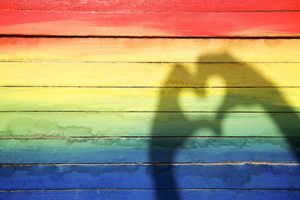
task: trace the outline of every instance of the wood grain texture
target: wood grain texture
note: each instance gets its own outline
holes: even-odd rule
[[[42,10],[49,11],[47,10],[60,11],[90,11],[113,12],[160,12],[165,11],[172,12],[189,11],[193,12],[206,11],[274,11],[300,10],[300,3],[296,0],[287,0],[283,1],[279,0],[246,0],[242,1],[236,0],[227,1],[219,0],[174,0],[170,1],[166,0],[145,0],[141,1],[137,0],[115,1],[103,1],[91,0],[87,1],[67,0],[62,1],[44,0],[2,0],[1,2],[0,9],[17,10]]]
[[[51,36],[55,35],[90,36],[149,36],[188,37],[254,37],[299,36],[300,32],[300,12],[106,12],[70,11],[72,12],[60,11],[26,10],[1,10],[0,15],[0,34],[35,35],[44,35]]]
[[[236,162],[292,162],[296,163],[298,161],[296,155],[300,153],[300,139],[292,138],[241,138],[202,138],[192,137],[188,138],[180,137],[174,138],[170,137],[164,138],[112,138],[72,138],[66,139],[60,137],[49,139],[28,139],[24,138],[16,139],[0,139],[0,151],[1,163],[11,164],[42,163],[140,163],[142,162],[146,163],[153,162],[149,157],[150,150],[156,158],[155,162],[170,162],[169,158],[173,151],[177,152],[173,162]],[[150,149],[151,142],[153,145]],[[294,146],[292,150],[290,146]]]
[[[177,180],[177,188],[185,188],[189,189],[194,188],[235,188],[254,189],[258,188],[267,189],[299,189],[300,179],[299,180],[300,168],[298,164],[274,164],[270,165],[266,164],[219,164],[200,164],[160,165],[126,164],[121,165],[117,164],[107,164],[51,165],[11,165],[1,165],[1,175],[0,189],[7,189],[70,189],[79,188],[83,189],[104,188],[124,189],[137,188],[145,189],[146,188],[153,188],[152,177],[151,170],[155,170],[161,181],[157,187],[163,189],[172,189],[172,180],[168,179],[171,168],[174,173]]]
[[[272,136],[299,137],[299,114],[291,113],[228,113],[224,115],[221,124],[216,119],[215,113],[181,113],[133,112],[128,113],[116,112],[14,112],[10,113],[4,112],[0,112],[0,131],[1,137],[8,137],[12,136],[21,137],[36,137],[59,136],[67,137],[74,136],[142,136],[189,136],[193,135],[198,136],[220,136],[216,132],[220,127],[222,131],[221,136]],[[199,129],[195,130],[187,120],[183,120],[183,116],[190,121],[195,121]],[[154,123],[161,128],[154,130]]]
[[[93,62],[236,62],[240,63],[251,62],[300,62],[300,39],[163,39],[159,38],[151,39],[104,38],[46,38],[0,37],[0,60],[3,61],[78,61]]]
[[[64,200],[68,199],[73,200],[84,200],[88,199],[103,200],[117,200],[122,199],[127,200],[137,200],[141,199],[146,200],[155,200],[155,189],[132,189],[128,190],[124,189],[117,190],[113,189],[80,189],[74,190],[33,190],[11,191],[0,191],[0,198],[11,200],[17,199],[20,200],[54,200]],[[251,200],[254,198],[257,200],[263,200],[267,199],[278,200],[286,199],[291,200],[298,200],[300,196],[300,192],[297,190],[244,190],[204,189],[178,189],[181,198],[183,198],[186,200],[199,200],[199,196],[203,200],[210,200],[214,199],[225,200],[240,199],[247,200]],[[172,200],[172,194],[175,190],[164,190],[160,192],[163,193],[166,198],[165,200]]]
[[[300,111],[300,88],[281,88],[277,89],[271,88],[174,88],[81,88],[30,88],[22,87],[20,88],[1,88],[0,111],[117,111],[121,112],[128,111],[198,111],[221,112],[235,111],[248,112],[254,111],[269,112],[291,112]]]
[[[300,63],[206,63],[118,63],[94,63],[72,62],[1,62],[0,67],[0,86],[66,86],[70,87],[75,86],[98,87],[132,87],[204,87],[279,87],[300,86],[299,71]],[[178,65],[182,67],[183,71],[189,74],[190,78],[184,78],[183,73],[179,77],[167,82],[167,78]],[[209,81],[203,82],[195,81],[191,80],[206,76],[209,77]],[[230,85],[225,85],[224,78],[230,76]],[[249,73],[249,71],[255,72],[260,78],[258,79],[253,73]]]

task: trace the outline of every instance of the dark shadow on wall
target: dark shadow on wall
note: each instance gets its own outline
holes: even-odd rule
[[[262,76],[252,68],[249,64],[240,62],[227,53],[220,54],[209,54],[198,58],[197,71],[196,75],[192,75],[181,65],[175,65],[166,80],[160,92],[160,97],[152,128],[152,139],[150,143],[149,157],[152,164],[163,162],[167,164],[163,171],[157,167],[151,167],[151,171],[154,185],[156,189],[156,200],[179,200],[180,198],[174,172],[174,167],[168,164],[174,163],[174,158],[178,150],[184,143],[186,139],[194,134],[197,129],[208,128],[212,130],[216,136],[222,136],[222,124],[227,114],[232,110],[238,106],[249,107],[254,105],[258,105],[264,108],[275,124],[286,138],[292,150],[299,161],[300,157],[299,144],[294,142],[292,138],[299,134],[299,128],[294,128],[300,125],[300,120],[297,114],[277,88],[267,79]],[[205,96],[206,89],[205,85],[208,79],[213,76],[217,76],[222,78],[226,86],[225,91],[226,96],[224,97],[223,101],[217,110],[214,119],[198,119],[192,120],[185,117],[186,114],[182,112],[179,97],[184,88],[178,87],[179,84],[185,83],[185,85],[196,85],[201,87],[194,90],[200,97]],[[243,68],[243,78],[238,80],[239,85],[251,87],[254,83],[258,83],[265,88],[269,88],[274,101],[270,102],[265,99],[253,98],[253,92],[259,95],[260,90],[244,89],[251,92],[237,93],[237,88],[233,87],[237,82],[237,76],[242,77],[234,66],[222,70],[214,63],[204,66],[203,62],[208,61],[219,61],[223,59],[227,63],[235,63]],[[180,139],[172,140],[172,145],[163,143],[155,138],[163,136],[180,136]],[[165,154],[159,154],[154,150],[159,146],[167,146],[171,146]],[[166,189],[169,189],[173,192],[162,192]],[[168,140],[163,140],[168,144]],[[265,90],[260,91],[265,93]]]

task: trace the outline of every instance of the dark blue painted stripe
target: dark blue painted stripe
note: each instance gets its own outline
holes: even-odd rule
[[[155,197],[155,190],[80,190],[74,191],[29,191],[7,192],[0,192],[0,199],[7,200],[74,200],[142,200],[158,200]],[[246,200],[300,200],[300,191],[286,190],[215,190],[178,190],[181,199],[188,200],[231,200],[235,199]],[[159,191],[164,194],[165,200],[173,200],[172,195],[173,191],[171,190]]]
[[[144,165],[140,164],[128,165],[115,165],[105,164],[101,165],[39,165],[17,166],[1,166],[0,171],[0,189],[57,189],[80,188],[174,188],[174,183],[171,179],[172,168],[178,184],[175,188],[270,188],[293,189],[300,189],[300,169],[299,165],[285,164],[286,165],[275,164],[271,165],[263,164],[195,164],[189,164],[168,166],[160,165]],[[156,184],[152,181],[155,176]]]
[[[171,162],[171,157],[173,157],[173,162],[234,162],[238,161],[247,162],[298,162],[296,155],[300,153],[300,139],[295,139],[275,138],[159,138],[152,139],[148,138],[123,138],[101,139],[97,138],[89,139],[62,139],[4,139],[0,140],[0,163],[96,163],[134,162]],[[149,153],[151,149],[152,155],[152,160]],[[293,150],[290,148],[293,143]]]

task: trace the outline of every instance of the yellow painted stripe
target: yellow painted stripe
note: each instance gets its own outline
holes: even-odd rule
[[[154,39],[98,38],[8,38],[2,37],[0,40],[0,60],[55,60],[109,62],[197,62],[292,62],[300,62],[300,39],[200,39]]]
[[[143,111],[160,111],[164,110],[173,111],[217,111],[225,99],[227,101],[225,107],[221,107],[221,111],[229,111],[233,110],[244,111],[287,111],[300,110],[300,88],[219,88],[197,88],[199,89],[189,88],[182,89],[174,88],[97,88],[0,88],[1,95],[0,106],[0,111],[63,111]]]
[[[180,64],[183,72],[174,77],[170,77],[175,69],[176,63],[86,63],[78,62],[74,63],[66,62],[2,62],[0,65],[0,86],[95,86],[188,86],[253,86],[257,87],[264,86],[300,86],[300,72],[299,63],[251,63],[247,64],[235,63],[218,63],[214,64],[198,63],[191,64],[185,63]],[[200,82],[200,79],[206,79],[205,82]]]

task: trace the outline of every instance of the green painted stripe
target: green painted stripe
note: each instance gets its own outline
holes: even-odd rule
[[[1,137],[14,136],[36,137],[55,136],[62,136],[66,137],[77,136],[193,136],[271,136],[298,137],[300,133],[299,113],[221,113],[217,115],[214,113],[166,113],[144,112],[53,112],[14,112],[10,113],[2,112],[0,115],[0,133]]]

